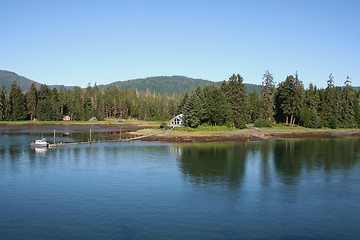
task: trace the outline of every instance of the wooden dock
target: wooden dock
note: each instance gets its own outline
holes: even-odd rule
[[[98,141],[94,141],[94,140],[90,138],[89,141],[79,142],[61,142],[57,143],[55,142],[48,145],[48,148],[53,148],[71,145],[90,144],[96,143],[113,142],[126,142],[138,140],[149,137],[153,136],[158,135],[165,132],[167,130],[164,130],[156,133],[139,136],[131,138],[122,139],[118,139]]]

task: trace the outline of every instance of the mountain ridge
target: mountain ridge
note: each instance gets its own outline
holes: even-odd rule
[[[192,78],[184,76],[178,75],[174,75],[172,76],[156,76],[143,78],[133,79],[122,81],[115,81],[108,84],[98,85],[99,87],[116,86],[125,89],[136,89],[140,91],[153,93],[160,94],[177,95],[181,95],[199,86],[215,84],[220,85],[223,81],[215,82],[208,80],[197,78]],[[43,84],[38,82],[17,74],[17,73],[5,70],[0,70],[0,87],[4,84],[8,91],[10,90],[12,84],[14,80],[24,93],[29,90],[32,83],[35,83],[36,87],[38,88]],[[255,91],[258,92],[262,89],[260,85],[252,84],[245,84],[249,92]],[[47,85],[51,88],[58,88],[63,87],[68,88],[72,88],[75,86],[53,85]]]
[[[136,89],[143,92],[147,92],[172,95],[175,94],[180,95],[197,87],[201,85],[206,85],[217,84],[217,82],[213,82],[208,80],[191,78],[189,77],[178,75],[171,76],[157,76],[142,78],[134,79],[123,81],[116,81],[107,85],[113,86],[117,86],[124,89]]]
[[[140,91],[161,94],[165,93],[169,95],[174,95],[172,94],[181,95],[190,91],[198,86],[202,85],[209,85],[211,84],[220,85],[223,81],[216,82],[208,80],[197,78],[192,78],[184,76],[178,75],[171,76],[157,76],[142,78],[133,79],[122,81],[115,81],[108,84],[98,85],[99,87],[116,86],[125,89],[136,89]],[[17,73],[10,71],[4,70],[0,70],[0,87],[4,84],[8,91],[9,91],[14,80],[24,93],[29,90],[32,83],[35,83],[36,87],[38,88],[43,84],[38,82],[17,74]],[[261,85],[245,83],[248,92],[254,92],[261,93]],[[48,85],[51,89],[63,87],[71,89],[75,86],[53,85]],[[352,86],[354,90],[360,91],[360,86]]]
[[[17,73],[11,71],[5,70],[0,70],[0,87],[4,85],[5,85],[6,89],[9,91],[14,80],[24,93],[25,92],[29,90],[32,83],[36,83],[35,84],[38,89],[43,84],[25,77],[17,74]],[[56,85],[48,85],[51,89],[54,88],[58,88],[63,87],[68,88],[72,88],[72,86]]]
[[[17,74],[17,73],[5,70],[0,70],[0,86],[5,85],[5,87],[9,90],[13,81],[16,81],[17,84],[23,91],[29,89],[31,84],[34,83],[35,83],[37,87],[40,87],[41,84],[35,81],[25,77]]]

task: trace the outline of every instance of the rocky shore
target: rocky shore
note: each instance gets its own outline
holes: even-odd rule
[[[360,129],[327,129],[323,130],[299,129],[274,130],[250,129],[232,131],[216,132],[192,132],[168,130],[152,129],[150,125],[130,124],[122,124],[121,126],[118,124],[62,124],[10,124],[2,123],[0,126],[0,133],[13,132],[31,133],[38,132],[52,132],[55,130],[60,133],[64,133],[78,131],[89,131],[90,129],[94,132],[102,132],[106,139],[119,138],[119,133],[121,128],[123,139],[135,138],[139,137],[143,141],[158,141],[174,143],[199,142],[215,142],[238,141],[256,141],[277,138],[302,138],[325,137],[360,137]]]
[[[238,141],[255,141],[271,139],[276,138],[305,138],[328,137],[360,137],[360,130],[330,130],[298,131],[273,131],[251,130],[247,130],[231,132],[218,132],[214,133],[208,132],[194,132],[196,133],[188,132],[174,132],[170,131],[165,131],[159,134],[146,137],[146,133],[132,132],[128,133],[133,136],[139,136],[143,135],[145,137],[141,140],[148,141],[159,141],[176,143],[189,142],[215,142]]]

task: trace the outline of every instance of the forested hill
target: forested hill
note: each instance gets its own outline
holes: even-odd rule
[[[174,95],[172,94],[181,95],[190,91],[200,85],[206,85],[215,84],[220,85],[222,81],[217,82],[213,82],[208,80],[198,79],[191,78],[183,76],[155,76],[157,77],[152,77],[123,81],[119,81],[109,84],[118,86],[123,89],[137,89],[140,91],[145,92],[147,91],[153,93],[161,94],[166,93],[169,95]],[[41,83],[34,81],[10,71],[0,70],[0,87],[4,85],[9,90],[14,80],[21,89],[24,93],[29,90],[32,83],[35,83],[38,89],[41,85]],[[261,93],[261,85],[249,84],[245,83],[248,92],[252,92]],[[64,85],[50,85],[49,88],[59,88]],[[360,90],[360,87],[353,87],[354,90]],[[73,86],[64,86],[67,88],[73,88]]]
[[[196,79],[190,78],[183,76],[158,76],[154,77],[150,77],[146,78],[129,80],[125,81],[118,81],[111,84],[111,85],[115,85],[123,89],[136,89],[143,92],[157,93],[160,94],[166,93],[169,95],[174,95],[172,94],[180,95],[195,88],[200,85],[209,85],[215,83],[210,81],[201,79]]]
[[[10,89],[11,85],[15,80],[17,84],[22,90],[23,91],[27,91],[30,87],[32,83],[35,83],[37,87],[38,88],[39,88],[41,84],[39,83],[22,76],[20,76],[17,74],[16,73],[4,70],[0,70],[0,86],[1,86],[5,85],[7,89]]]
[[[199,86],[214,84],[220,85],[222,82],[213,82],[208,80],[198,79],[191,78],[183,76],[158,76],[156,77],[150,77],[146,78],[129,80],[125,81],[118,81],[111,84],[111,85],[115,85],[123,89],[136,89],[143,92],[157,93],[160,94],[166,93],[169,95],[177,94],[175,95],[181,95],[192,90]],[[261,86],[253,84],[245,84],[249,92],[255,91],[259,93],[261,90]]]
[[[0,87],[4,85],[9,91],[14,80],[23,92],[27,92],[29,90],[32,83],[36,83],[35,84],[38,89],[42,84],[33,80],[27,78],[19,75],[13,72],[4,70],[0,70]],[[64,85],[51,85],[49,86],[51,89],[55,88],[59,89],[59,88],[63,86]],[[71,87],[65,86],[67,87],[65,88],[73,88]]]

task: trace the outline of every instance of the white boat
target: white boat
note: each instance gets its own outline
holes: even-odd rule
[[[33,147],[48,147],[48,143],[46,139],[47,138],[44,138],[40,139],[34,141],[36,142],[32,142],[30,145]]]

